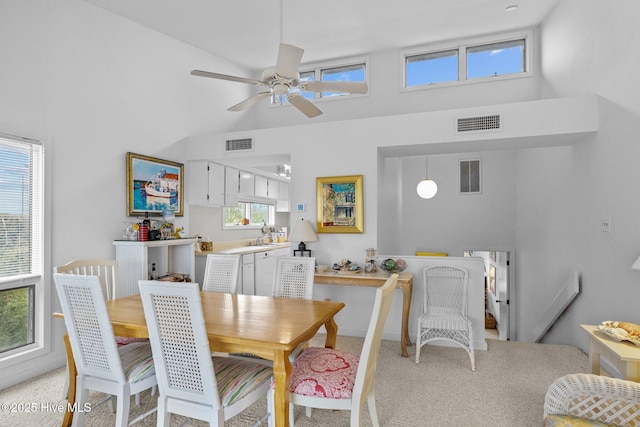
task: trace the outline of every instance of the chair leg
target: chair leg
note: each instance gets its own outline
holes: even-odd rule
[[[274,405],[274,391],[273,389],[269,389],[267,393],[267,400],[268,422],[268,427],[273,427],[275,426]]]
[[[129,386],[125,385],[117,397],[117,403],[116,420],[115,427],[128,427],[128,420],[130,405],[130,397]]]
[[[379,423],[377,413],[375,398],[375,390],[372,389],[372,390],[367,399],[369,410],[369,412],[372,424],[375,427],[379,427]]]
[[[85,386],[80,375],[76,380],[76,390],[75,403],[77,408],[83,408],[88,399],[88,390]],[[84,424],[83,420],[85,415],[84,411],[80,410],[81,411],[75,411],[73,416],[72,423],[73,427],[79,426],[83,426]]]
[[[421,342],[421,335],[419,330],[418,332],[416,342],[416,353],[415,362],[418,363],[420,362],[420,358]]]
[[[167,409],[167,404],[166,399],[161,396],[158,398],[157,409],[157,427],[170,427],[171,415]]]

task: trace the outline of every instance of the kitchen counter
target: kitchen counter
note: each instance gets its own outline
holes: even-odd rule
[[[249,245],[230,247],[223,247],[222,242],[214,244],[214,251],[196,251],[195,254],[197,256],[203,256],[205,257],[209,254],[248,254],[252,253],[268,251],[283,248],[287,248],[291,246],[290,242],[266,244],[262,245]],[[221,247],[217,249],[216,245],[220,245]]]

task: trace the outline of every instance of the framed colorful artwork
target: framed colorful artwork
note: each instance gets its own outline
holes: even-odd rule
[[[126,156],[127,160],[127,179],[127,208],[129,216],[146,215],[161,215],[166,212],[172,212],[177,216],[183,216],[183,204],[184,196],[183,192],[184,170],[184,164],[128,152]]]
[[[352,176],[324,177],[316,178],[317,208],[317,233],[364,233],[363,192],[363,175],[354,175]]]

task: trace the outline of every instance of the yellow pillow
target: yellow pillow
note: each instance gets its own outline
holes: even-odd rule
[[[548,415],[544,421],[544,427],[611,427],[611,425],[600,423],[600,422],[582,418],[579,418],[567,415]]]

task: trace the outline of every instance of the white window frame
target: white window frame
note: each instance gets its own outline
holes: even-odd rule
[[[268,205],[269,212],[268,215],[271,224],[275,222],[275,200],[271,201],[271,200],[252,198],[240,198],[237,203],[258,203]],[[263,225],[261,224],[239,225],[227,225],[225,222],[225,218],[224,209],[230,206],[225,206],[222,213],[221,217],[222,227],[223,230],[257,230],[262,229]]]
[[[369,82],[369,56],[361,56],[357,57],[353,57],[337,59],[332,61],[304,64],[299,67],[299,75],[308,72],[314,72],[314,81],[320,81],[323,70],[341,67],[345,67],[364,64],[365,70],[365,82]],[[314,97],[311,99],[313,103],[332,101],[333,100],[351,99],[368,96],[368,92],[364,94],[352,94],[350,93],[338,96],[321,97],[319,92],[314,94]],[[281,102],[270,102],[271,107],[291,106],[291,104],[287,102],[279,103]]]
[[[4,352],[0,356],[0,370],[7,368],[16,369],[15,365],[22,364],[26,366],[30,360],[47,355],[51,350],[52,320],[51,286],[45,286],[45,277],[52,277],[44,273],[50,269],[50,252],[49,248],[50,236],[50,213],[51,201],[49,195],[49,185],[51,181],[50,166],[50,141],[0,133],[0,138],[18,142],[23,142],[31,144],[38,144],[42,146],[42,158],[40,168],[39,186],[41,190],[39,195],[40,213],[39,218],[40,235],[38,241],[34,241],[33,245],[40,248],[40,265],[30,274],[5,278],[0,278],[0,289],[7,290],[35,284],[34,313],[34,343]]]
[[[400,66],[402,78],[400,92],[409,92],[462,85],[513,79],[532,77],[534,74],[533,70],[534,34],[532,29],[513,32],[495,34],[463,41],[451,41],[420,46],[409,49],[402,50],[400,56]],[[469,79],[467,77],[467,48],[469,48],[503,42],[518,40],[525,39],[525,51],[524,53],[525,71],[521,73],[517,73]],[[406,58],[412,56],[424,54],[434,53],[458,49],[458,80],[438,83],[418,85],[407,87],[406,76]]]

